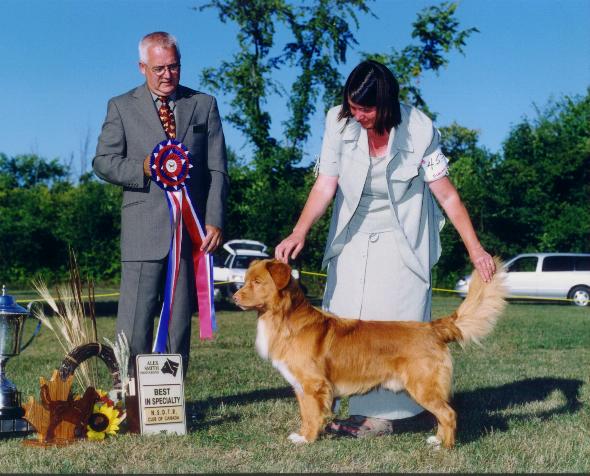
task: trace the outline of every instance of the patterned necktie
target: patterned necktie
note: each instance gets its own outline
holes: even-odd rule
[[[174,115],[172,111],[169,106],[167,97],[158,97],[161,103],[161,105],[158,111],[161,122],[164,130],[166,134],[169,139],[176,139],[176,128]]]

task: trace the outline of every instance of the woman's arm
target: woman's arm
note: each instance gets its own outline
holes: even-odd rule
[[[478,271],[485,282],[489,282],[495,271],[495,264],[493,258],[485,250],[480,243],[478,239],[467,211],[456,189],[448,177],[442,178],[428,183],[430,189],[454,226],[464,243],[470,258],[474,266]]]
[[[275,258],[287,264],[289,258],[295,259],[303,247],[305,242],[305,238],[311,227],[325,212],[334,196],[338,182],[338,176],[331,176],[319,174],[310,192],[303,210],[292,233],[282,241],[275,249]]]

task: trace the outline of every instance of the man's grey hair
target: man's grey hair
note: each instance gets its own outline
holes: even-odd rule
[[[139,48],[139,58],[141,63],[147,63],[147,48],[150,46],[159,46],[165,48],[175,48],[177,53],[178,59],[180,59],[180,51],[176,37],[170,33],[158,31],[146,35],[140,40],[138,50]]]

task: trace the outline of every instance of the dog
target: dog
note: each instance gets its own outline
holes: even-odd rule
[[[251,263],[246,274],[244,286],[234,294],[234,301],[241,309],[258,311],[256,348],[261,357],[270,361],[294,389],[300,409],[301,425],[299,432],[290,434],[288,438],[294,443],[306,443],[315,441],[324,428],[327,418],[331,416],[333,398],[361,394],[380,386],[395,392],[406,390],[415,401],[435,416],[438,426],[436,436],[428,437],[428,443],[449,448],[454,447],[456,428],[456,413],[449,404],[452,380],[452,363],[448,343],[456,341],[462,346],[480,340],[491,332],[505,305],[505,296],[503,264],[495,257],[497,272],[489,283],[485,283],[475,271],[466,298],[451,315],[429,322],[397,321],[370,321],[341,318],[313,307],[306,298],[297,281],[291,275],[291,267],[277,260],[258,260]]]

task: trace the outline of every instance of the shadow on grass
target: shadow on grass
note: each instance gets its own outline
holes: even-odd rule
[[[532,378],[506,384],[499,387],[487,387],[471,391],[459,392],[454,395],[451,405],[457,413],[457,441],[464,444],[472,442],[480,439],[492,430],[496,432],[504,432],[508,430],[511,423],[527,421],[534,417],[545,420],[554,416],[576,413],[581,407],[579,397],[580,389],[584,382],[573,379],[549,378]],[[436,421],[433,415],[426,412],[420,415],[395,422],[396,433],[413,432],[432,432],[436,427]],[[565,398],[566,402],[558,408],[554,408],[544,411],[524,410],[519,414],[503,415],[501,412],[512,407],[526,404],[543,403],[553,391],[559,391]]]
[[[504,432],[508,430],[511,422],[525,421],[535,417],[544,420],[557,415],[575,414],[582,406],[579,397],[580,389],[583,384],[582,380],[557,378],[531,378],[503,385],[499,387],[485,388],[455,394],[452,404],[458,415],[458,423],[457,440],[463,443],[467,443],[479,439],[491,430]],[[524,409],[520,414],[502,415],[502,411],[514,406],[544,402],[553,391],[558,391],[564,396],[566,401],[560,407],[542,411],[536,411]]]
[[[293,389],[290,387],[285,387],[270,389],[264,389],[228,396],[209,398],[205,400],[186,403],[186,410],[189,420],[187,426],[188,431],[201,430],[208,427],[228,422],[236,422],[240,420],[239,416],[233,415],[223,418],[205,419],[206,412],[210,409],[222,405],[243,405],[270,400],[288,398],[292,398],[295,405],[297,404],[294,395]]]
[[[534,417],[544,420],[555,416],[575,413],[582,407],[579,398],[580,389],[583,384],[582,380],[555,378],[532,378],[506,384],[499,387],[489,387],[455,394],[452,403],[453,408],[457,411],[458,421],[457,441],[461,443],[468,443],[479,439],[491,431],[507,431],[511,422],[525,421]],[[204,419],[207,411],[220,405],[241,405],[276,399],[293,398],[293,405],[297,405],[291,386],[271,389],[263,389],[229,396],[219,397],[187,403],[188,430],[193,431],[228,422],[238,422],[241,418],[236,415],[220,418]],[[502,411],[515,406],[534,403],[540,403],[547,399],[555,391],[560,392],[565,398],[565,403],[559,407],[543,411],[534,411],[524,410],[521,414],[501,415]],[[396,433],[431,431],[435,426],[435,418],[428,413],[396,422]]]

